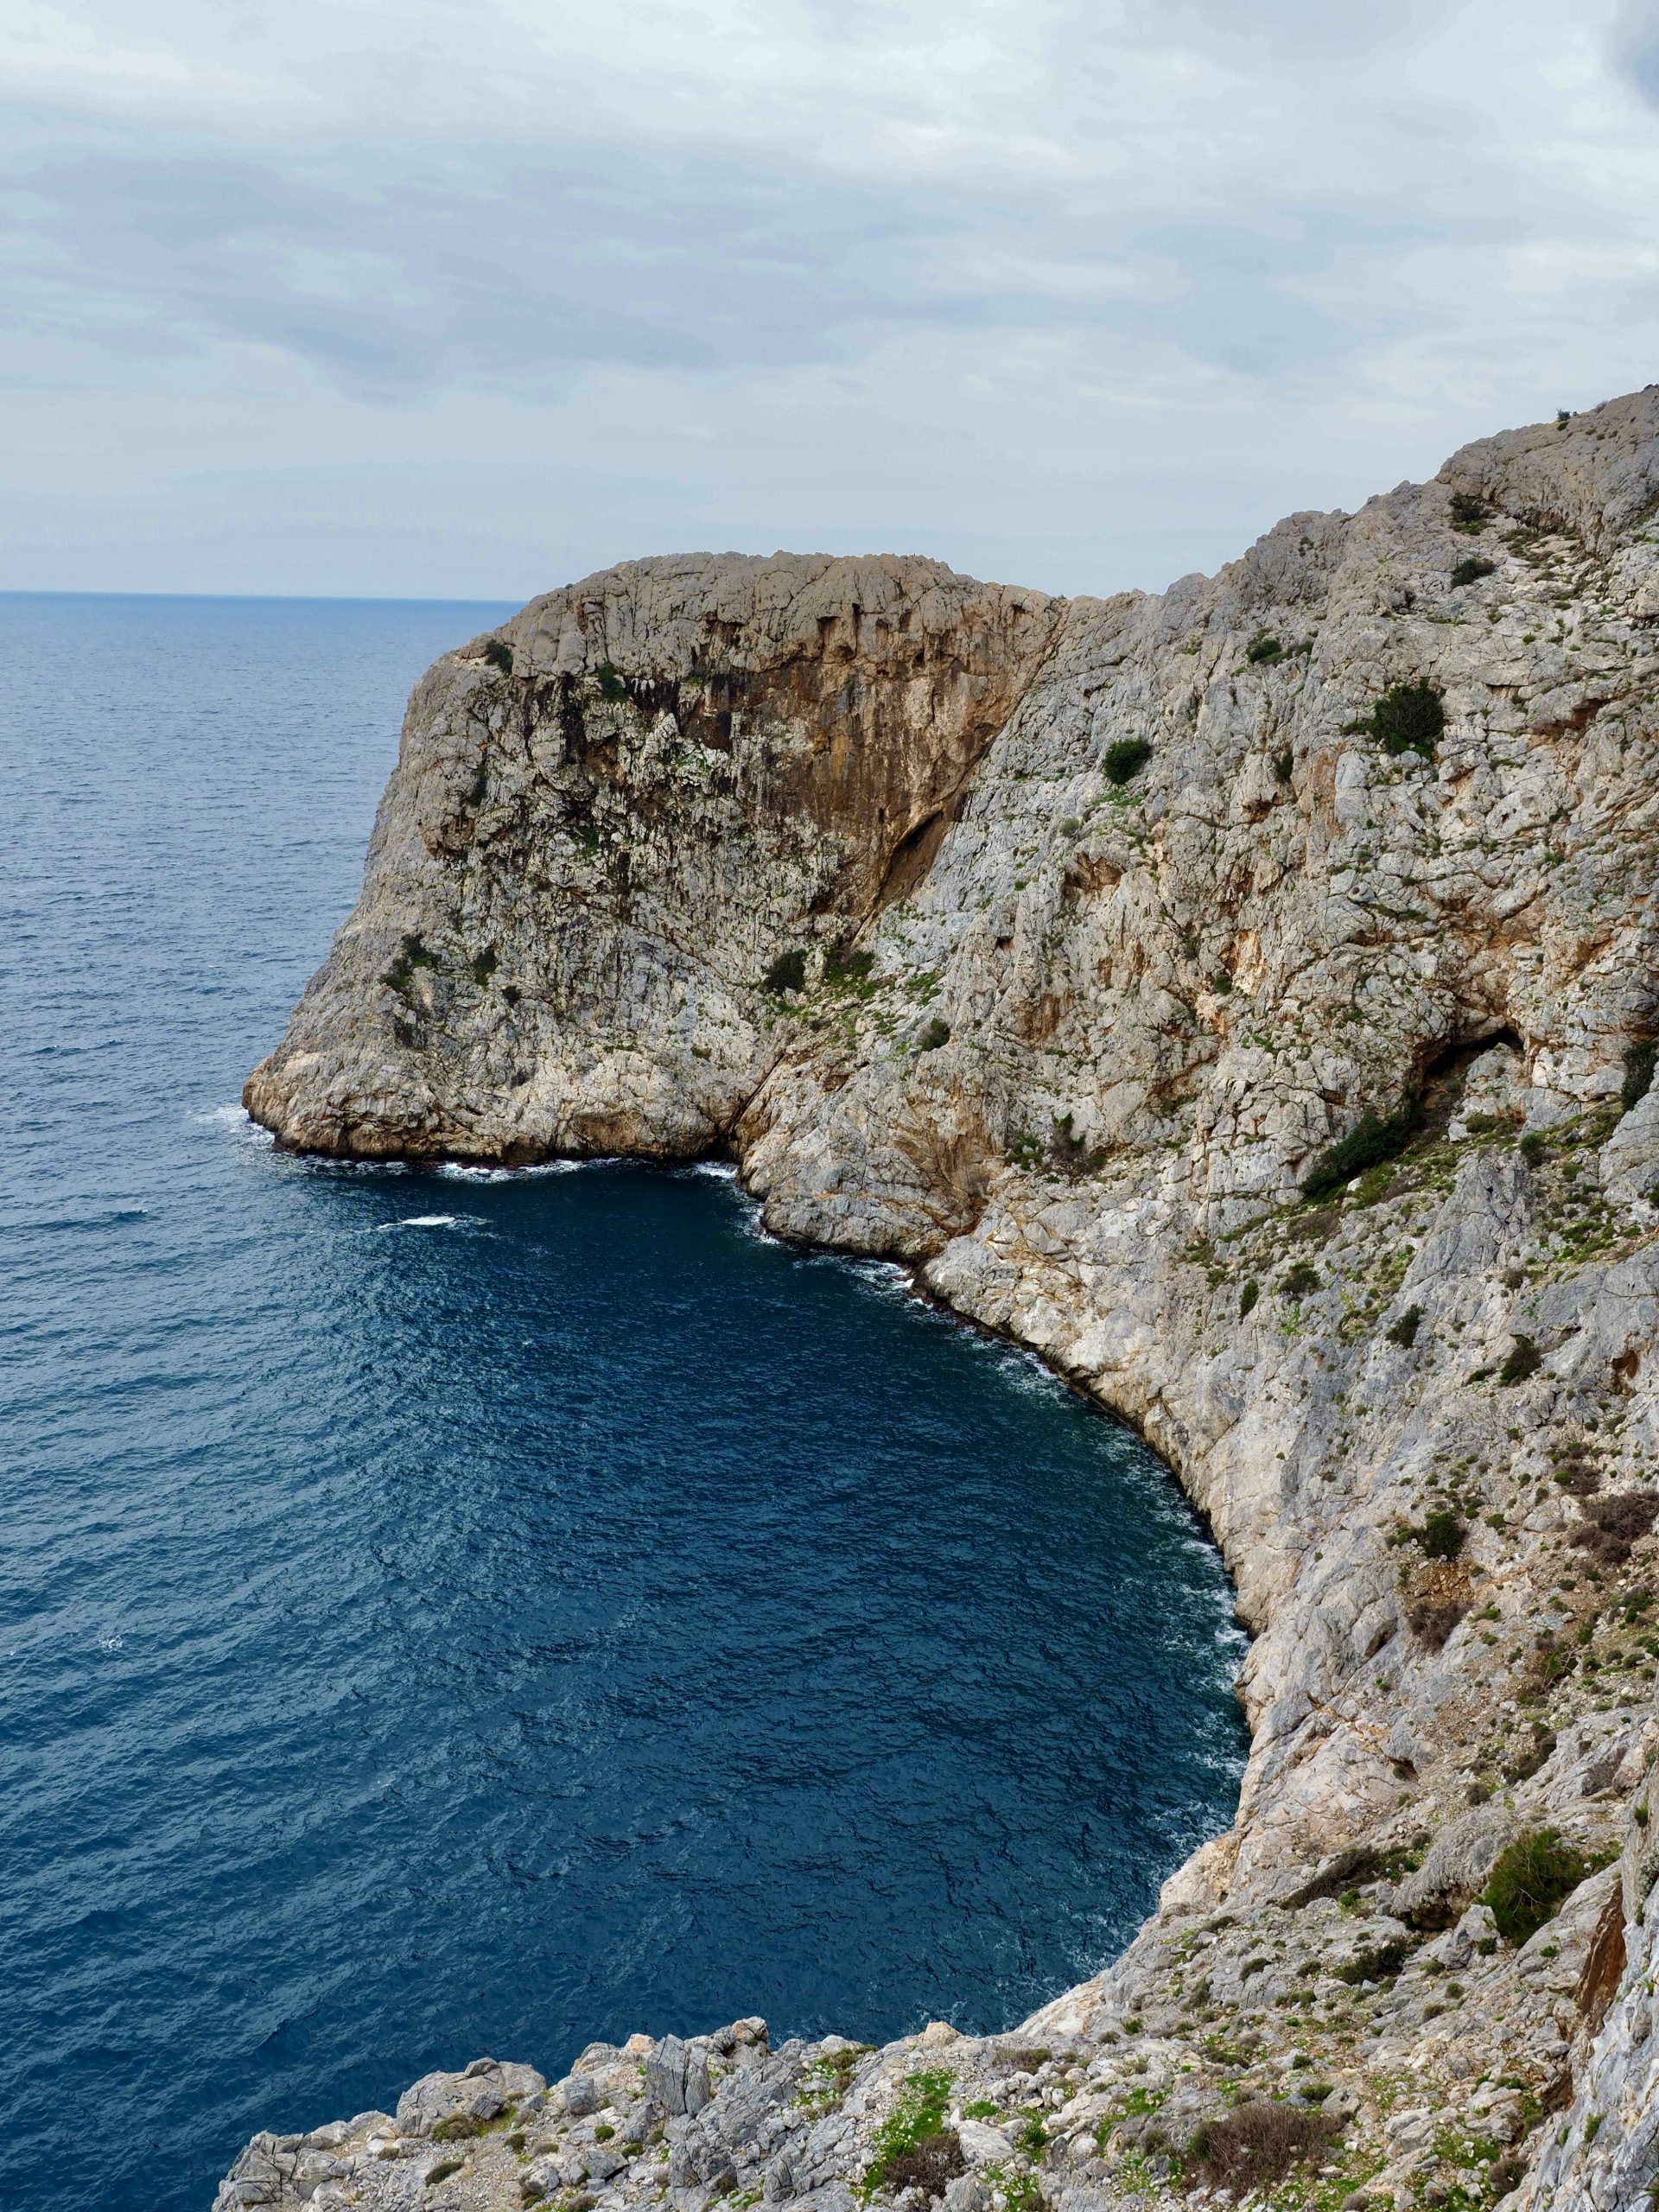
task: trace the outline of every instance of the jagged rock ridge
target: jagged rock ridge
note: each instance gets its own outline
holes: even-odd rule
[[[1168,2192],[1203,2108],[1306,2075],[1339,2134],[1325,2163],[1379,2202],[1476,2188],[1541,2149],[1554,2202],[1623,2202],[1597,2182],[1657,2156],[1639,1959],[1654,1861],[1642,1853],[1651,1695],[1659,1093],[1645,1089],[1659,1018],[1652,889],[1659,837],[1659,388],[1578,417],[1482,442],[1353,515],[1293,516],[1230,568],[1160,595],[1065,601],[973,584],[925,561],[703,558],[636,563],[552,594],[436,666],[416,690],[358,907],[246,1099],[285,1143],[338,1154],[524,1160],[553,1152],[732,1153],[779,1232],[911,1261],[928,1291],[1027,1344],[1149,1434],[1210,1518],[1256,1634],[1243,1681],[1255,1742],[1236,1826],[1180,1870],[1126,1958],[1033,2024],[1069,2055],[1051,2089],[1065,2103],[1139,2060],[1192,2112],[1148,2152],[1103,2108],[1094,2133],[996,2165],[985,2201]],[[1538,1931],[1503,1930],[1479,1897],[1546,1828],[1586,1874]],[[1301,1194],[1330,1145],[1359,1128],[1375,1162],[1313,1203]],[[840,2177],[867,2177],[873,2136],[852,2127]],[[872,2127],[899,2061],[868,2059]],[[620,2208],[658,2178],[632,2165],[607,2186]],[[683,2212],[720,2194],[697,2177],[672,2183]]]

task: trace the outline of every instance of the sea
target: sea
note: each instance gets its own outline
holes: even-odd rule
[[[35,2212],[202,2212],[247,2136],[385,2108],[422,2073],[489,2054],[560,2074],[587,2043],[765,2016],[773,2032],[887,2039],[937,2018],[998,2031],[1111,1958],[1183,1857],[1230,1820],[1247,1744],[1232,1686],[1243,1648],[1218,1556],[1158,1459],[1032,1360],[918,1300],[902,1273],[772,1242],[727,1165],[554,1164],[518,1173],[340,1167],[279,1154],[237,1102],[352,902],[409,688],[432,658],[511,611],[489,605],[13,595],[0,599],[0,2198]]]

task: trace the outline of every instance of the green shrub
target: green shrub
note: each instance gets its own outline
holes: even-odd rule
[[[617,670],[607,661],[597,671],[597,682],[601,696],[607,702],[618,703],[626,700],[628,692],[626,682]]]
[[[481,986],[487,984],[498,968],[499,961],[493,949],[486,948],[474,957],[471,963],[472,973],[475,982]]]
[[[1258,664],[1273,661],[1281,657],[1284,648],[1277,638],[1264,632],[1259,633],[1250,641],[1246,650],[1246,658],[1249,663]]]
[[[1656,1065],[1656,1058],[1659,1056],[1659,1039],[1647,1038],[1633,1041],[1626,1049],[1624,1060],[1624,1072],[1620,1096],[1624,1110],[1628,1111],[1647,1095],[1652,1085]]]
[[[1523,1160],[1531,1166],[1536,1166],[1545,1157],[1548,1148],[1547,1140],[1541,1131],[1531,1131],[1523,1135],[1519,1141],[1518,1149]]]
[[[1233,979],[1230,972],[1224,969],[1217,971],[1211,980],[1211,988],[1217,996],[1230,995],[1234,987]]]
[[[1259,1284],[1253,1279],[1245,1283],[1241,1291],[1239,1305],[1239,1315],[1241,1319],[1246,1318],[1257,1304],[1259,1297]]]
[[[428,2171],[425,2177],[425,2186],[434,2187],[461,2171],[465,2162],[460,2158],[448,2158],[438,2160]]]
[[[1465,534],[1478,534],[1484,527],[1490,513],[1486,503],[1476,496],[1464,493],[1453,493],[1450,501],[1450,518],[1454,528]]]
[[[1516,1334],[1512,1340],[1510,1351],[1498,1369],[1497,1376],[1500,1384],[1512,1386],[1528,1379],[1538,1370],[1542,1363],[1542,1356],[1534,1340],[1526,1334]]]
[[[1445,728],[1446,715],[1440,690],[1424,681],[1392,687],[1379,698],[1370,717],[1370,728],[1385,754],[1396,757],[1410,751],[1432,760],[1436,744]]]
[[[1553,1918],[1561,1904],[1592,1870],[1589,1861],[1575,1847],[1563,1840],[1556,1829],[1548,1827],[1523,1831],[1499,1854],[1481,1900],[1491,1910],[1501,1936],[1518,1948]]]
[[[1495,573],[1496,564],[1490,560],[1478,556],[1471,556],[1458,563],[1451,573],[1450,582],[1455,588],[1463,587]]]
[[[484,658],[487,663],[507,675],[512,672],[514,663],[512,648],[505,640],[499,637],[491,637],[484,647]]]
[[[762,988],[773,994],[798,993],[804,988],[807,955],[804,950],[795,949],[779,954],[772,963],[764,979]]]
[[[1389,1116],[1367,1112],[1346,1136],[1318,1155],[1300,1185],[1304,1198],[1316,1199],[1333,1195],[1365,1170],[1394,1159],[1408,1145],[1421,1122],[1421,1105],[1414,1095]]]
[[[1414,1304],[1385,1332],[1388,1340],[1400,1348],[1410,1348],[1414,1344],[1423,1313],[1421,1306]]]
[[[1421,1529],[1414,1533],[1426,1558],[1454,1560],[1462,1551],[1465,1535],[1464,1525],[1457,1515],[1451,1510],[1440,1510],[1427,1515]]]
[[[1307,1262],[1302,1262],[1293,1265],[1281,1277],[1278,1285],[1280,1294],[1296,1300],[1319,1289],[1319,1279],[1314,1268]]]
[[[418,969],[435,967],[435,957],[416,933],[405,933],[400,951],[391,966],[385,972],[382,980],[389,988],[401,995],[407,996],[415,973]]]
[[[1152,756],[1153,747],[1147,740],[1128,737],[1116,741],[1107,748],[1103,760],[1103,769],[1109,781],[1118,786],[1127,785]]]
[[[842,986],[861,982],[868,979],[875,963],[873,950],[855,949],[849,944],[842,943],[832,946],[826,954],[823,971],[825,981],[832,986]]]
[[[931,1052],[938,1049],[949,1042],[951,1033],[950,1025],[940,1017],[934,1016],[918,1037],[917,1046],[918,1052]]]

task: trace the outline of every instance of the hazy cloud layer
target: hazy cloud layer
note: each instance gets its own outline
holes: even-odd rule
[[[1289,507],[1352,503],[1484,430],[1600,397],[1659,374],[1659,7],[1644,0],[1564,14],[1526,0],[1459,5],[1063,0],[609,0],[603,10],[520,0],[202,0],[13,2],[0,29],[1,583],[524,594],[625,554],[685,544],[905,546],[1063,589],[1111,588],[1216,563]]]

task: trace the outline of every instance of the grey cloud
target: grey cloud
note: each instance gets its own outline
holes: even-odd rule
[[[1659,0],[1625,0],[1619,12],[1613,41],[1613,54],[1618,65],[1649,101],[1659,107]]]
[[[7,130],[0,117],[0,142],[9,145],[11,325],[153,355],[227,340],[292,352],[345,391],[391,399],[486,385],[555,396],[589,365],[720,372],[854,358],[880,328],[958,331],[1109,330],[1116,340],[1173,339],[1198,361],[1258,377],[1341,357],[1355,335],[1297,288],[1357,251],[1403,250],[1425,233],[1422,221],[1320,206],[1256,207],[1245,217],[1147,222],[1115,210],[1110,188],[880,187],[755,158],[620,145],[279,149],[258,156],[207,141],[162,143],[82,123]]]

